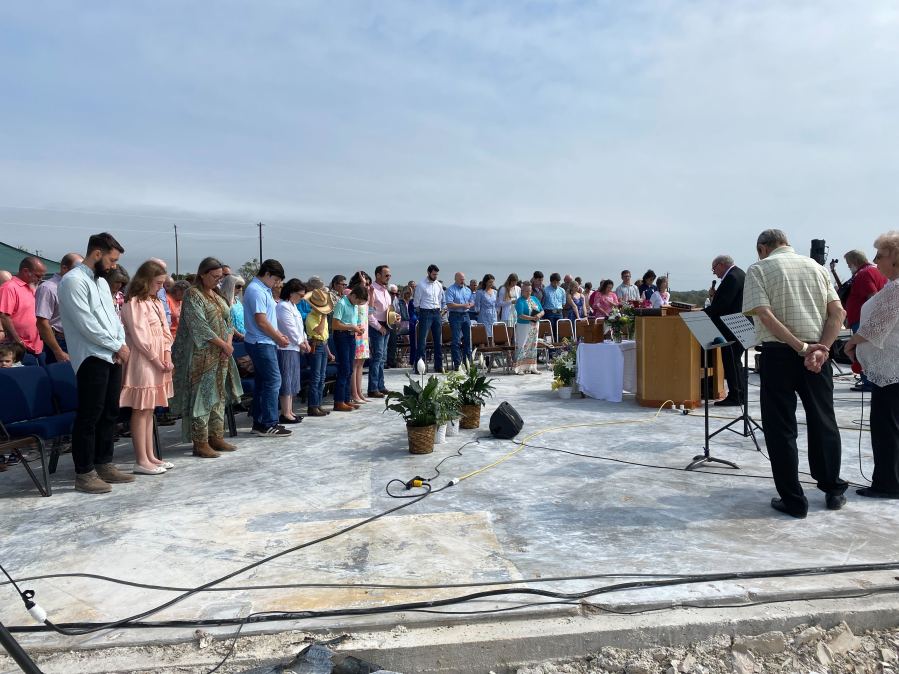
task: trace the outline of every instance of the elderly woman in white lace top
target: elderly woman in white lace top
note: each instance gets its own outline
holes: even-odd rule
[[[874,464],[871,486],[857,490],[861,496],[899,499],[899,231],[892,231],[878,237],[874,243],[877,252],[874,261],[889,282],[863,305],[858,332],[847,343],[846,352],[858,360],[874,386],[871,402],[870,427]]]

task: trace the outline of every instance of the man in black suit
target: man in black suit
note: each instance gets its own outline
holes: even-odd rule
[[[720,286],[714,291],[710,306],[704,309],[728,341],[735,342],[730,346],[722,348],[722,354],[724,373],[729,392],[725,398],[714,403],[717,406],[741,406],[743,401],[743,380],[741,362],[745,350],[723,323],[721,316],[737,313],[741,313],[745,276],[745,272],[735,265],[732,256],[720,255],[712,262],[712,271],[720,280]]]

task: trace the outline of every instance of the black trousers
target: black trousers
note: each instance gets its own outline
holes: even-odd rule
[[[727,397],[736,399],[742,404],[744,400],[743,394],[744,378],[742,364],[742,360],[745,349],[738,342],[723,348],[721,354],[723,363],[724,375],[728,388],[728,392]]]
[[[763,345],[760,367],[761,390],[760,397],[764,433],[776,488],[787,509],[793,513],[806,513],[808,505],[799,481],[796,408],[797,395],[802,402],[807,423],[808,457],[810,471],[819,489],[829,494],[842,494],[849,485],[839,477],[841,460],[841,440],[834,412],[833,397],[832,364],[828,361],[819,373],[812,373],[804,367],[804,358],[787,346],[771,346]]]
[[[119,412],[119,404],[122,376],[122,366],[95,357],[88,357],[80,366],[77,372],[78,406],[73,429],[72,444],[72,452],[76,473],[83,474],[94,470],[95,464],[103,464],[110,463],[113,456],[114,444],[113,438]]]
[[[899,382],[886,386],[873,388],[871,400],[870,426],[874,465],[871,488],[877,491],[899,496]]]

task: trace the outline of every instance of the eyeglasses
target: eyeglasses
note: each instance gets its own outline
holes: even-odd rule
[[[242,289],[245,287],[241,285],[238,285],[234,287],[237,290]]]

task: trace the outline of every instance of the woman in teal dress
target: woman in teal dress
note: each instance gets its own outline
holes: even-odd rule
[[[214,258],[206,258],[201,262],[193,285],[184,295],[178,332],[172,348],[174,368],[174,395],[170,404],[172,412],[182,416],[182,437],[184,441],[193,441],[194,455],[206,458],[218,457],[220,451],[233,451],[237,448],[224,440],[224,414],[226,404],[238,401],[242,394],[239,374],[234,359],[232,341],[234,330],[229,306],[216,288],[222,276],[222,264]]]
[[[532,295],[532,289],[530,281],[524,281],[521,286],[521,296],[516,302],[517,323],[515,329],[515,373],[521,375],[526,373],[539,374],[537,367],[537,348],[539,321],[544,314],[542,305],[537,298]]]

